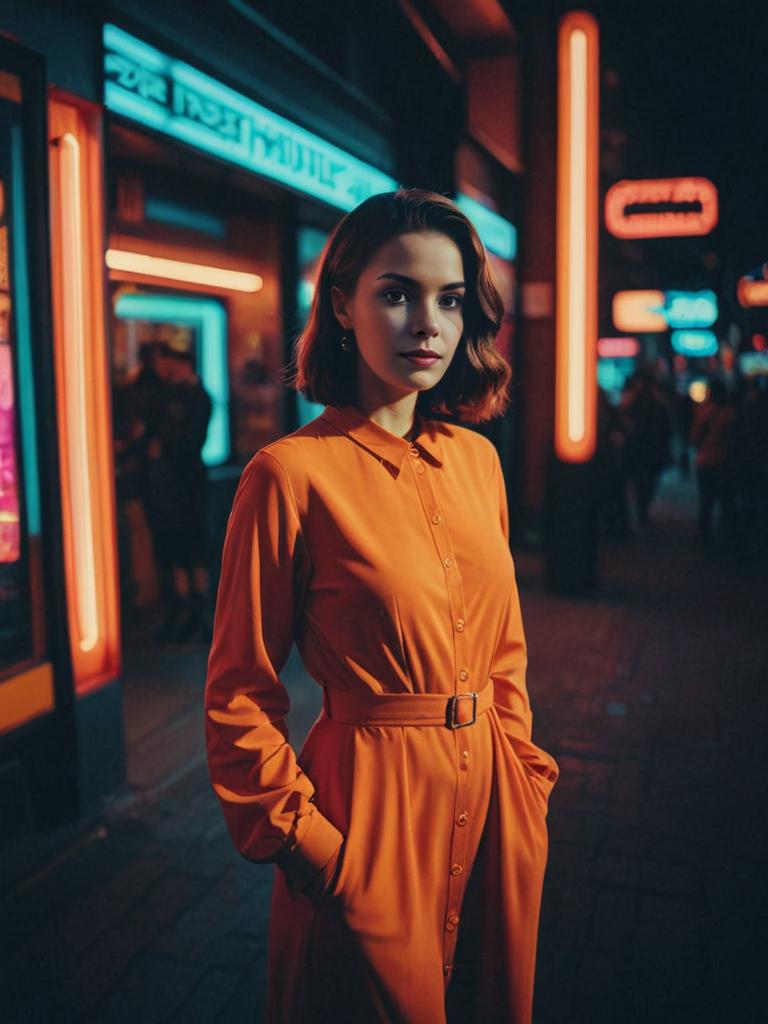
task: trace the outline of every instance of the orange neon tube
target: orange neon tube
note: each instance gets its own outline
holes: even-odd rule
[[[263,280],[260,275],[150,255],[145,253],[113,249],[108,249],[105,258],[106,264],[109,269],[146,276],[154,277],[249,293],[258,292],[263,286]]]
[[[76,689],[81,694],[119,675],[120,649],[114,482],[110,404],[110,363],[107,350],[103,290],[103,253],[102,174],[98,109],[57,93],[50,98],[52,269],[56,382],[65,567],[71,651]]]
[[[594,454],[596,439],[597,379],[597,239],[598,235],[599,39],[597,22],[589,13],[570,12],[561,19],[558,42],[558,105],[556,285],[556,366],[555,447],[558,458],[570,462],[585,462]]]

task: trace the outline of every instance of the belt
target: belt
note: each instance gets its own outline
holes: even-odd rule
[[[471,725],[494,704],[494,685],[490,681],[480,692],[466,692],[451,696],[436,694],[378,694],[371,692],[348,692],[325,688],[324,705],[327,718],[344,724],[361,725],[395,726],[406,725],[439,726],[456,729]]]

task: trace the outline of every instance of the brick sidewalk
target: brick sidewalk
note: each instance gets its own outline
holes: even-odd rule
[[[658,524],[626,548],[604,545],[600,595],[575,601],[554,597],[542,588],[540,555],[523,551],[517,560],[529,649],[529,685],[535,712],[535,740],[556,756],[562,772],[550,802],[551,851],[543,904],[535,1024],[654,1024],[668,1022],[755,1024],[768,1020],[760,985],[767,951],[765,934],[767,829],[764,820],[768,699],[763,614],[766,592],[766,565],[692,547],[688,522],[690,495],[668,482],[657,511]],[[205,659],[203,650],[132,653],[126,691],[130,786],[90,819],[47,836],[31,836],[4,849],[3,877],[16,883],[2,905],[0,992],[3,1021],[195,1022],[259,1020],[264,991],[266,921],[273,868],[248,865],[233,851],[208,782],[203,756],[199,703]],[[318,691],[293,657],[285,678],[294,700],[291,739],[298,747],[317,710]]]

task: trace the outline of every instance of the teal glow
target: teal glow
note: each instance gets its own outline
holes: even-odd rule
[[[202,233],[222,239],[226,237],[226,225],[223,219],[214,215],[201,210],[158,197],[147,196],[144,202],[144,213],[146,219],[184,228]]]
[[[659,311],[664,315],[670,328],[685,328],[689,327],[706,328],[714,324],[718,317],[718,307],[717,298],[714,292],[709,289],[696,292],[676,291],[665,291],[665,306]]]
[[[109,109],[221,158],[280,182],[346,211],[353,208],[369,196],[397,188],[396,180],[183,62],[171,58],[112,25],[104,25],[105,102]]]
[[[202,453],[203,460],[207,466],[219,465],[229,458],[231,447],[229,420],[229,387],[227,357],[227,317],[224,307],[217,301],[205,298],[142,293],[126,293],[119,297],[114,311],[120,319],[134,319],[155,322],[169,322],[191,326],[198,330],[199,344],[197,363],[202,382],[212,401],[211,419]]]
[[[31,339],[31,326],[29,296],[28,256],[26,240],[26,205],[24,189],[23,143],[21,125],[13,124],[11,131],[13,238],[13,269],[15,278],[13,296],[15,309],[16,353],[19,387],[22,459],[28,532],[34,537],[41,534],[41,519],[39,477],[37,458],[38,446],[33,365]]]
[[[515,260],[517,253],[517,232],[514,225],[468,196],[459,193],[456,198],[456,203],[474,225],[485,247],[496,255],[507,260]]]
[[[307,320],[314,295],[314,282],[309,276],[315,262],[319,259],[329,234],[311,226],[300,225],[297,232],[298,272],[297,309],[299,318],[302,323]],[[323,404],[311,401],[297,391],[297,418],[299,427],[303,426],[321,414],[325,408]]]
[[[705,357],[716,355],[718,351],[717,337],[712,331],[704,330],[672,330],[671,335],[671,341],[674,351],[686,356],[699,357]]]

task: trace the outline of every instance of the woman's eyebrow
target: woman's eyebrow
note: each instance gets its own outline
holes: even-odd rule
[[[384,278],[391,278],[401,283],[420,287],[420,283],[414,279],[408,276],[394,272],[387,272],[377,276],[377,280]],[[441,286],[440,292],[459,288],[466,288],[465,281],[458,281]]]

